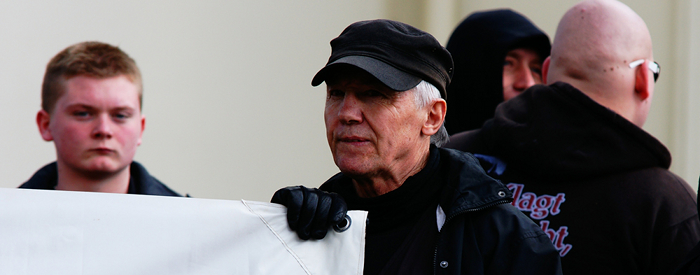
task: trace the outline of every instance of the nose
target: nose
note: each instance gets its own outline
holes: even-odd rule
[[[111,138],[113,134],[112,125],[112,121],[108,115],[100,115],[96,120],[95,118],[95,123],[91,134],[93,138],[98,139],[107,139]]]
[[[524,66],[517,70],[515,80],[513,84],[514,89],[519,91],[523,91],[528,88],[536,84],[535,78],[533,74],[533,73],[528,66]]]
[[[362,114],[361,108],[361,104],[357,97],[352,93],[347,93],[343,98],[339,105],[338,116],[341,123],[346,124],[357,124],[361,123],[363,119]]]

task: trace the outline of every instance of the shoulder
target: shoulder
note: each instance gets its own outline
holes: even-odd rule
[[[439,148],[441,171],[446,176],[447,184],[462,187],[468,187],[477,186],[483,184],[491,184],[496,183],[500,184],[501,183],[486,174],[479,161],[474,155],[468,152],[458,150],[449,148]]]
[[[447,242],[461,242],[463,254],[482,259],[483,268],[495,274],[533,274],[561,274],[559,254],[549,238],[535,223],[510,204],[502,204],[479,211],[464,213],[456,217],[450,226],[445,225],[443,232]]]
[[[665,207],[683,205],[690,206],[695,209],[696,195],[690,185],[677,175],[661,167],[652,167],[650,168],[642,169],[621,174],[612,177],[613,181],[623,182],[627,190],[628,194],[644,199],[646,203],[655,201],[659,203],[663,203]]]
[[[130,168],[131,170],[131,176],[134,183],[139,186],[137,188],[139,194],[150,195],[172,196],[176,196],[180,197],[181,195],[171,189],[154,177],[150,175],[143,165],[135,161],[133,161]]]
[[[442,192],[440,203],[448,216],[463,212],[472,211],[480,212],[481,210],[500,203],[506,203],[512,201],[512,192],[504,185],[499,181],[486,174],[476,157],[470,153],[460,151],[452,149],[446,149],[440,148],[440,168],[441,178],[446,181],[446,186]]]
[[[511,245],[519,245],[533,241],[537,242],[546,240],[547,245],[552,243],[543,231],[529,218],[519,210],[509,203],[505,203],[491,207],[483,211],[480,211],[471,216],[465,215],[466,218],[472,218],[471,222],[481,226],[485,232],[494,232],[494,238],[506,238]]]
[[[612,209],[617,209],[608,214],[625,220],[634,221],[635,225],[650,228],[657,234],[674,230],[679,227],[690,225],[697,228],[697,210],[696,195],[688,183],[673,173],[663,168],[654,167],[621,173],[599,179],[598,190],[608,193],[609,205]]]
[[[58,177],[57,166],[56,162],[52,162],[39,169],[29,180],[18,187],[18,188],[31,189],[41,189],[50,190],[55,189]]]
[[[674,274],[677,275],[695,275],[700,274],[700,242],[694,248],[688,255],[683,263],[679,267]]]
[[[324,191],[329,192],[341,193],[343,189],[342,188],[343,183],[348,182],[351,180],[342,173],[338,173],[336,174],[330,178],[319,187],[319,189]]]
[[[530,219],[517,209],[508,203],[504,203],[484,209],[480,211],[466,212],[454,216],[451,224],[447,223],[444,228],[444,233],[448,234],[452,230],[463,233],[467,237],[473,238],[475,242],[488,249],[494,249],[512,246],[518,246],[529,243],[542,243],[545,247],[551,245],[551,242],[544,232]]]

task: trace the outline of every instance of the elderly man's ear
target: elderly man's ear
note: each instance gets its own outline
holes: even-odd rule
[[[444,121],[446,113],[446,104],[445,100],[441,99],[433,102],[429,107],[427,119],[422,128],[422,132],[424,135],[431,136],[437,133]]]
[[[636,67],[635,68],[635,85],[634,87],[635,91],[635,95],[638,96],[641,101],[643,101],[650,97],[650,91],[651,93],[650,86],[651,84],[649,75],[651,74],[648,68],[648,60],[645,60],[644,63]]]

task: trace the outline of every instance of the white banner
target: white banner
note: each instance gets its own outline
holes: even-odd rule
[[[350,210],[349,215],[353,221],[347,231],[340,233],[331,230],[322,241],[302,241],[287,227],[286,210],[282,205],[257,202],[79,192],[15,189],[0,188],[0,274],[24,275],[33,274],[241,274],[362,274],[364,255],[364,244],[366,212]]]

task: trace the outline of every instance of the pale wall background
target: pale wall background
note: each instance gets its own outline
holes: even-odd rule
[[[3,178],[0,187],[13,188],[25,181],[40,167],[55,159],[54,146],[40,139],[34,117],[40,106],[40,87],[45,66],[50,58],[68,45],[87,40],[98,40],[119,46],[136,60],[144,76],[144,110],[147,120],[143,143],[136,157],[151,173],[177,191],[201,198],[268,200],[273,192],[282,186],[297,185],[318,186],[337,171],[327,146],[323,121],[324,87],[310,87],[311,78],[325,63],[330,52],[329,41],[355,20],[387,18],[403,21],[432,33],[444,44],[455,26],[468,14],[476,10],[510,7],[526,15],[552,37],[559,19],[577,1],[565,0],[445,0],[361,0],[328,1],[318,0],[275,1],[244,0],[240,1],[76,1],[5,0],[0,2],[0,117],[0,174]],[[625,0],[648,24],[653,38],[655,57],[662,68],[650,117],[645,128],[670,148],[674,157],[673,170],[695,186],[700,172],[700,146],[695,138],[700,132],[698,125],[700,96],[696,90],[700,73],[700,21],[700,0],[653,1]]]

